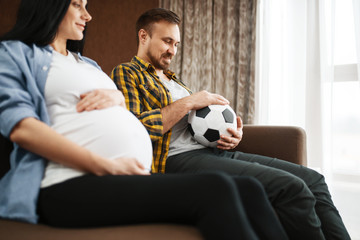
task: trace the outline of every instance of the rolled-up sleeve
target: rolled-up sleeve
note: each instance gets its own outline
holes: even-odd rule
[[[27,83],[28,79],[26,79],[24,72],[20,70],[19,66],[12,58],[5,48],[0,48],[0,126],[1,134],[8,137],[16,124],[23,119],[30,117],[39,118],[36,113],[34,104],[31,96],[27,90]]]

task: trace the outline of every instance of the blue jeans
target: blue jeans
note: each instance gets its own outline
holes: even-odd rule
[[[342,240],[351,239],[337,210],[333,203],[326,183],[323,176],[317,172],[308,168],[282,160],[258,155],[239,152],[233,152],[223,151],[216,149],[208,148],[181,153],[167,158],[166,173],[197,173],[210,170],[219,170],[234,176],[253,176],[261,182],[290,239],[335,239]]]

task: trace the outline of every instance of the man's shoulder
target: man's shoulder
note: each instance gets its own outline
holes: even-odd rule
[[[140,65],[139,67],[136,63],[132,62],[125,62],[127,63],[122,63],[118,65],[114,68],[114,70],[130,73],[137,72],[141,71]]]
[[[140,69],[140,68],[135,62],[131,61],[132,62],[127,62],[119,64],[117,67],[119,67],[129,69],[134,69],[132,68],[136,69]]]

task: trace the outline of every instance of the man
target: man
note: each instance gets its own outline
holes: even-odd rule
[[[127,106],[139,119],[147,129],[152,139],[154,151],[152,168],[153,172],[171,173],[199,172],[207,170],[221,170],[231,175],[254,176],[262,183],[290,239],[350,239],[340,216],[333,203],[323,176],[316,172],[307,168],[287,162],[267,157],[239,152],[231,152],[225,151],[235,148],[242,139],[242,123],[240,118],[237,119],[238,127],[237,131],[229,130],[233,137],[221,136],[216,149],[205,148],[193,140],[187,128],[187,115],[190,110],[197,109],[213,104],[229,104],[228,100],[221,96],[204,91],[193,94],[168,68],[180,42],[179,17],[173,12],[163,9],[152,9],[141,15],[136,24],[138,47],[138,52],[131,62],[119,65],[112,72],[111,76],[119,88],[124,94]]]

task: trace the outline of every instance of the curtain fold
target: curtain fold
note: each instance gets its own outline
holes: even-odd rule
[[[254,119],[255,105],[255,76],[254,71],[255,67],[256,17],[256,0],[230,0],[226,1],[218,0],[160,0],[160,6],[173,11],[181,17],[182,21],[180,28],[181,34],[181,43],[178,49],[178,52],[171,65],[171,69],[177,73],[178,77],[194,91],[205,90],[223,95],[231,102],[231,105],[235,112],[242,117],[244,123],[253,123]]]

